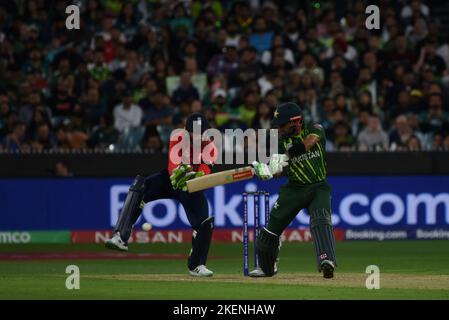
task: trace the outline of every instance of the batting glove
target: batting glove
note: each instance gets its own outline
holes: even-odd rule
[[[269,166],[271,171],[272,175],[277,175],[282,173],[284,167],[288,166],[288,162],[289,158],[286,154],[273,154],[270,158]]]
[[[259,163],[261,162],[254,161],[252,164],[255,170],[255,174],[261,179],[264,180],[268,180],[274,177],[268,165],[264,163]]]

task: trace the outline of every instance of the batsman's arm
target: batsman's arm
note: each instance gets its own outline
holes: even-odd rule
[[[324,127],[320,124],[318,123],[314,123],[310,128],[310,132],[306,138],[304,139],[304,143],[306,150],[306,151],[310,150],[313,146],[321,141],[325,141],[326,138],[325,131]]]
[[[305,151],[309,151],[312,147],[320,141],[320,137],[318,135],[314,134],[310,134],[304,139],[303,143],[305,147]]]
[[[315,144],[319,142],[320,138],[320,137],[314,134],[309,134],[302,142],[293,144],[288,148],[287,149],[287,153],[290,159],[294,157],[299,156],[309,151]]]
[[[301,143],[297,143],[292,145],[287,148],[287,153],[290,158],[303,154],[309,151],[315,144],[319,143],[321,139],[325,139],[325,134],[323,126],[317,123],[311,126],[311,133],[309,133]]]

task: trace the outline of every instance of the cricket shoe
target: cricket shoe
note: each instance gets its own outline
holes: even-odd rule
[[[333,262],[329,260],[323,260],[321,263],[320,269],[321,269],[324,278],[329,279],[334,277],[334,272],[335,266],[334,262]]]
[[[199,265],[193,270],[189,270],[190,275],[197,277],[211,277],[213,276],[213,272],[206,267],[205,265]]]
[[[254,278],[261,277],[267,277],[266,275],[260,267],[258,267],[252,271],[248,274],[251,277],[256,277]],[[277,264],[275,264],[274,269],[274,275],[276,275],[278,271],[277,266]]]
[[[123,251],[128,251],[128,247],[126,243],[121,239],[120,234],[121,233],[117,232],[113,234],[112,238],[108,239],[105,243],[106,248],[114,250]]]

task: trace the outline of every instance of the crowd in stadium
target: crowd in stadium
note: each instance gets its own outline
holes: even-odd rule
[[[365,25],[365,1],[202,1],[92,0],[76,1],[81,11],[80,30],[67,30],[65,9],[72,1],[17,0],[2,2],[0,9],[0,150],[16,152],[85,150],[113,150],[128,148],[154,153],[165,152],[170,133],[175,128],[180,128],[189,113],[202,111],[214,127],[220,129],[269,128],[274,109],[281,102],[294,101],[303,107],[305,121],[319,121],[326,129],[328,151],[358,151],[449,150],[449,48],[447,35],[442,34],[427,0],[379,1],[381,10],[381,30],[368,30]]]

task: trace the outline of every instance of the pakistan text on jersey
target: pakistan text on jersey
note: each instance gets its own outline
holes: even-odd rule
[[[313,158],[320,157],[320,153],[319,150],[314,150],[316,151],[310,151],[306,153],[299,156],[297,156],[291,159],[291,161],[297,163],[295,162],[300,162],[309,160]]]

